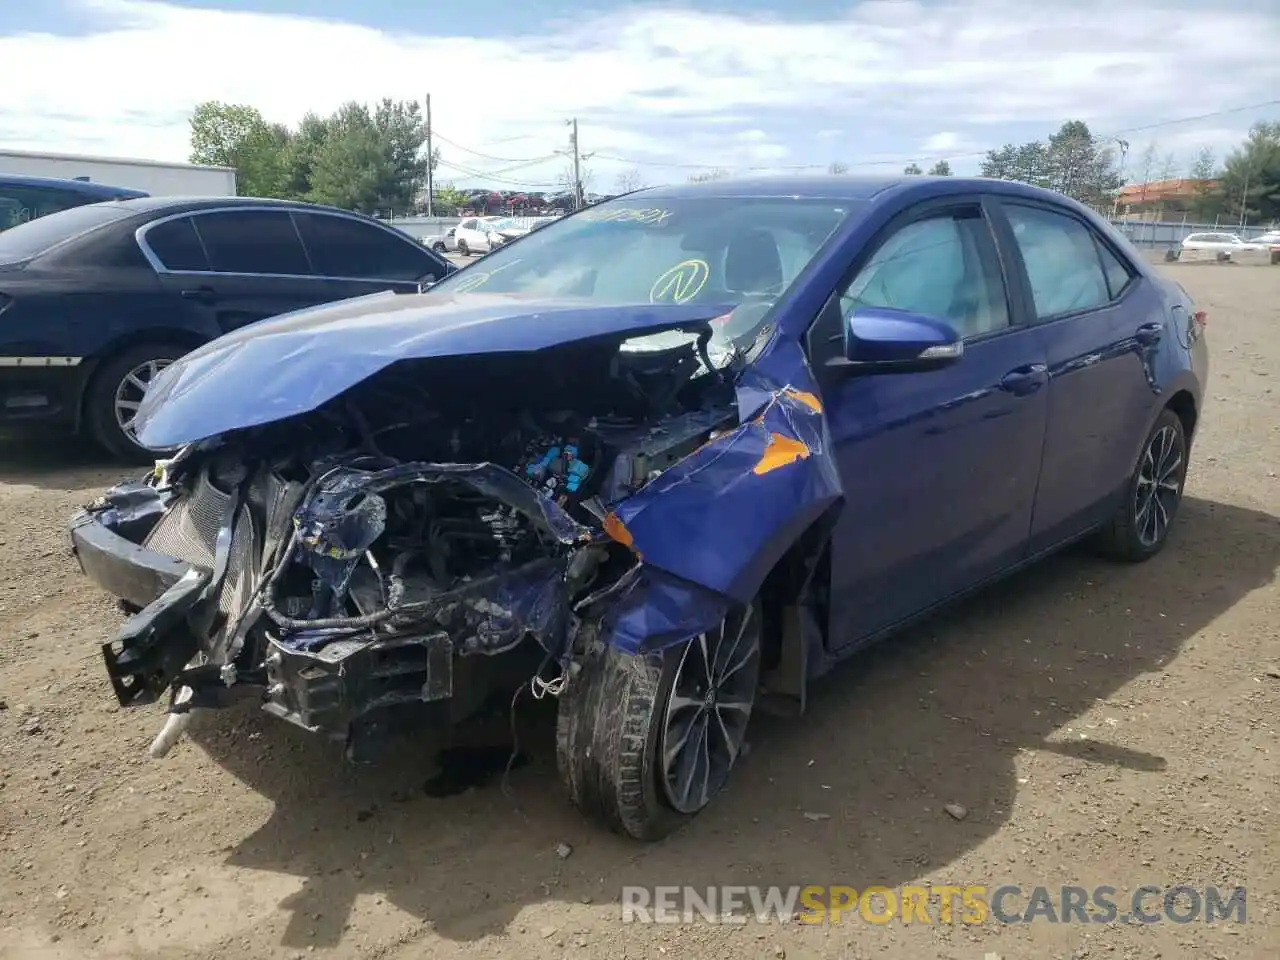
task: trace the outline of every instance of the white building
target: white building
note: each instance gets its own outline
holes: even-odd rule
[[[167,162],[0,149],[0,174],[87,180],[96,183],[139,190],[155,196],[236,196],[235,168]]]

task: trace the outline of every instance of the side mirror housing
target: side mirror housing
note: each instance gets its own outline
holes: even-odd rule
[[[887,308],[859,308],[844,319],[844,357],[833,358],[828,365],[854,369],[870,373],[891,372],[914,372],[934,369],[957,362],[963,355],[963,342],[958,332],[945,321],[915,313]]]

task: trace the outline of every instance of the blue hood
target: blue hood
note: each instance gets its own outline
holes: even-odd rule
[[[492,353],[531,352],[596,338],[623,340],[687,326],[725,313],[732,305],[651,305],[601,306],[568,299],[534,299],[474,293],[452,296],[445,291],[415,295],[377,294],[307,309],[252,324],[200,347],[168,367],[149,390],[136,416],[139,443],[152,448],[167,448],[309,412],[398,361]]]

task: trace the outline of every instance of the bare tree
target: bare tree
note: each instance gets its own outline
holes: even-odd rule
[[[905,167],[903,171],[904,175],[923,175],[923,170],[917,163],[912,162]]]
[[[827,171],[829,175],[846,175],[849,171],[849,165],[840,161],[834,161],[828,165]]]
[[[1158,144],[1152,140],[1139,156],[1135,169],[1135,182],[1142,184],[1142,190],[1137,203],[1143,203],[1146,199],[1147,186],[1151,183],[1158,161]]]
[[[952,170],[947,160],[943,159],[938,161],[929,171],[929,175],[934,176],[952,176]]]
[[[1164,155],[1159,164],[1156,175],[1157,181],[1166,181],[1176,179],[1180,171],[1180,167],[1176,155],[1171,152]]]
[[[615,183],[615,189],[616,193],[621,194],[630,192],[639,189],[644,186],[642,174],[638,168],[633,168],[621,172],[616,176]]]
[[[707,182],[726,178],[732,175],[730,171],[724,168],[714,168],[700,173],[694,174],[689,177],[689,182]]]
[[[564,191],[571,194],[575,193],[574,175],[573,167],[570,162],[557,178],[557,182]],[[581,180],[582,190],[584,196],[589,192],[589,188],[594,179],[594,172],[583,162],[579,163],[579,175]]]

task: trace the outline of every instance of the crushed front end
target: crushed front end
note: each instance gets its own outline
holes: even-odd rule
[[[526,681],[553,691],[570,676],[585,622],[593,639],[637,652],[650,635],[656,644],[685,641],[723,615],[762,541],[833,500],[836,482],[813,482],[831,470],[825,451],[825,422],[810,395],[785,388],[755,392],[754,419],[742,421],[736,382],[741,357],[708,358],[703,337],[668,348],[561,359],[559,364],[522,359],[485,361],[488,378],[466,358],[397,367],[310,414],[192,444],[144,478],[120,484],[74,517],[69,534],[84,573],[119,599],[131,616],[101,652],[116,696],[125,707],[170,698],[170,720],[152,747],[153,756],[168,751],[195,707],[222,707],[243,695],[258,698],[269,714],[354,745],[363,731],[386,730],[389,710],[433,708],[443,723],[473,714],[491,693]],[[757,515],[738,562],[692,568],[685,559],[717,551],[695,514],[723,522],[745,506]],[[659,495],[692,527],[649,536],[659,567],[649,565],[625,524],[651,529]],[[784,434],[797,449],[785,461],[809,460],[797,479],[779,480],[760,466]],[[539,382],[552,399],[575,395],[577,403],[521,403],[495,399],[490,382],[502,382],[505,398],[527,396]],[[764,509],[745,502],[728,471],[757,476],[749,493]],[[697,507],[721,494],[720,509]]]

